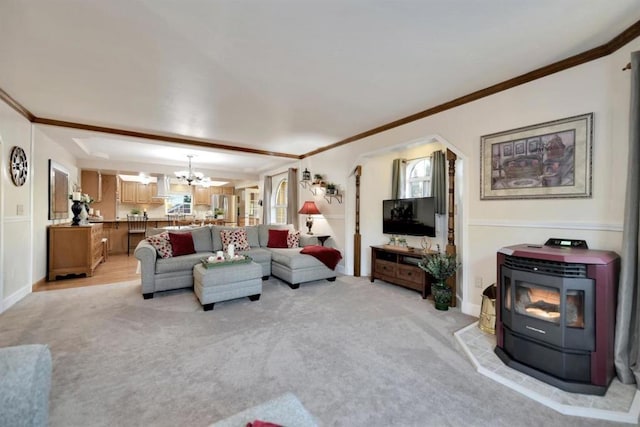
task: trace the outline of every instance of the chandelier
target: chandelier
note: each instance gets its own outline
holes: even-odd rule
[[[187,155],[188,159],[188,170],[176,171],[175,174],[177,179],[181,181],[186,181],[190,186],[194,180],[197,184],[202,181],[208,181],[208,178],[205,178],[203,174],[199,172],[194,172],[192,168],[191,161],[193,155]]]

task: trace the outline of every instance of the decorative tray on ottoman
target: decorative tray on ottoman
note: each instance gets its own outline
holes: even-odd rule
[[[201,263],[206,269],[232,265],[249,263],[253,261],[251,257],[244,255],[236,255],[232,258],[227,257],[229,256],[225,256],[224,260],[218,260],[211,262],[208,261],[208,258],[202,258]]]

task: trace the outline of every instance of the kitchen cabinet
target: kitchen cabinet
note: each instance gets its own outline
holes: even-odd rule
[[[102,191],[103,196],[101,201],[94,201],[91,206],[96,214],[97,215],[96,211],[100,211],[100,216],[107,219],[113,219],[117,216],[118,190],[118,184],[119,178],[114,175],[101,175]]]
[[[157,193],[157,184],[155,183],[144,184],[132,181],[123,181],[121,184],[121,203],[132,204],[162,204],[164,200],[154,197]]]
[[[99,171],[81,170],[81,183],[82,193],[88,194],[90,196],[94,199],[94,202],[102,202],[102,175]]]
[[[120,199],[121,203],[133,204],[137,203],[137,189],[138,183],[131,181],[122,181],[121,186],[121,195]]]
[[[207,205],[207,206],[211,205],[211,189],[216,187],[210,187],[196,186],[194,189],[194,199],[195,205]]]

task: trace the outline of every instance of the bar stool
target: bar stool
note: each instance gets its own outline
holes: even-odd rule
[[[108,259],[108,238],[105,237],[101,239],[102,247],[102,255],[103,261],[101,262],[106,262]]]
[[[127,253],[129,257],[131,246],[131,239],[132,235],[136,235],[140,236],[145,237],[148,218],[146,216],[134,215],[127,215],[128,232],[127,236],[128,244],[128,248]],[[138,242],[133,241],[137,245]]]

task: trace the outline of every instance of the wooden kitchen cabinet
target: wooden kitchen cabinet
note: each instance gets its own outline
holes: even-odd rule
[[[136,190],[136,203],[143,204],[150,204],[152,200],[152,195],[150,184],[137,183]]]
[[[195,205],[211,205],[211,194],[210,190],[216,187],[210,187],[196,186],[194,190],[194,199]]]
[[[120,199],[121,203],[126,203],[133,204],[137,203],[137,187],[138,183],[130,181],[122,181],[121,186],[121,190]]]
[[[82,193],[88,194],[90,196],[94,199],[94,202],[102,202],[102,175],[99,171],[81,170],[81,183]]]
[[[90,278],[93,274],[95,269],[103,259],[102,252],[103,225],[98,223],[84,226],[73,226],[68,224],[58,225],[52,225],[48,227],[48,281],[56,280],[56,277],[72,274],[85,274]]]
[[[115,175],[101,175],[102,187],[102,192],[103,196],[101,201],[95,201],[90,207],[94,209],[94,213],[99,210],[101,216],[106,219],[115,219],[118,193],[118,184],[119,178]]]
[[[164,200],[153,197],[157,195],[157,184],[155,183],[144,184],[132,181],[123,181],[121,184],[121,197],[120,199],[121,203],[130,204],[162,204]]]

